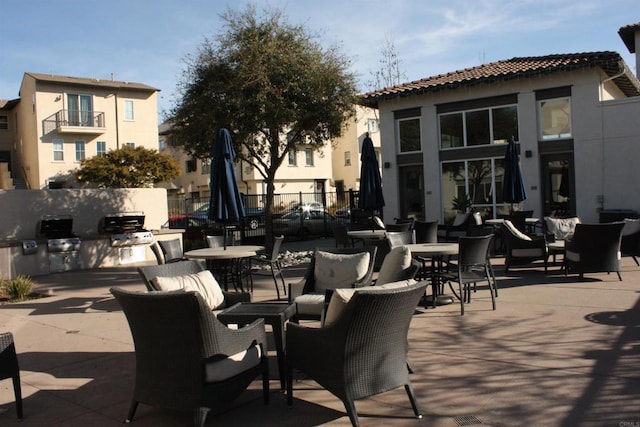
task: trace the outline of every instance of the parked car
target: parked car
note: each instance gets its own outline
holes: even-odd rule
[[[326,211],[326,209],[324,205],[323,205],[319,202],[307,202],[300,204],[301,203],[294,204],[292,210],[313,211]]]
[[[338,221],[335,217],[326,212],[319,210],[298,210],[284,215],[279,218],[273,220],[273,231],[276,235],[281,234],[287,236],[296,236],[302,239],[306,238],[311,235],[319,235],[331,232],[333,224]]]
[[[351,212],[350,207],[346,206],[338,209],[335,211],[335,216],[338,218],[349,218],[351,214]]]
[[[264,223],[265,217],[265,210],[262,208],[254,208],[246,207],[245,210],[245,221],[246,227],[252,230],[257,229],[260,225]],[[208,203],[201,206],[192,213],[191,216],[208,222],[209,205]]]

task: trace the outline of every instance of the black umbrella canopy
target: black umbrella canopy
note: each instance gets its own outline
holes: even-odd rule
[[[521,170],[516,144],[512,138],[508,143],[506,153],[504,159],[504,169],[505,171],[503,185],[503,201],[514,204],[515,203],[519,203],[526,199],[527,197]]]
[[[235,223],[240,223],[245,214],[242,198],[237,186],[233,165],[236,155],[233,147],[231,135],[228,129],[220,129],[212,146],[212,156],[210,182],[210,200],[209,219],[223,224],[223,229],[226,224]],[[226,237],[225,240],[225,249],[226,247]]]
[[[382,188],[382,184],[378,161],[376,155],[371,138],[367,135],[363,141],[362,145],[361,158],[360,187],[359,191],[358,208],[365,210],[379,210],[385,205]]]

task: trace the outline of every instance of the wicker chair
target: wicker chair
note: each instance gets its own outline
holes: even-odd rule
[[[312,256],[310,264],[302,280],[294,283],[289,283],[289,290],[288,299],[289,303],[296,303],[297,307],[297,313],[291,320],[295,322],[299,320],[321,320],[325,305],[325,289],[320,290],[316,289],[316,279],[315,274],[316,258],[319,251],[341,255],[357,254],[365,252],[369,252],[369,261],[368,268],[365,274],[349,286],[355,288],[372,285],[373,269],[376,256],[377,247],[368,247],[366,248],[316,248],[314,255]]]
[[[620,281],[622,280],[619,261],[621,256],[620,248],[622,230],[624,226],[624,222],[615,222],[600,224],[576,224],[573,236],[570,240],[566,241],[564,262],[566,267],[565,274],[578,273],[582,280],[584,273],[607,272],[615,271]]]
[[[157,292],[141,293],[112,288],[111,292],[119,302],[129,323],[135,347],[136,369],[133,397],[126,422],[132,422],[139,402],[174,410],[194,411],[195,426],[203,427],[208,412],[217,406],[231,401],[243,392],[256,377],[262,374],[263,396],[265,404],[269,402],[269,382],[266,340],[264,321],[260,319],[238,330],[231,330],[217,320],[199,294],[192,292]]]
[[[181,261],[185,259],[183,255],[183,251],[180,239],[170,239],[172,240],[159,241],[157,242],[161,249],[164,256],[165,263],[171,263]]]
[[[637,257],[640,256],[640,219],[625,219],[625,225],[622,232],[621,249],[622,255],[631,256],[638,267],[640,264]]]
[[[20,421],[23,417],[22,396],[21,392],[20,373],[12,332],[6,332],[4,333],[0,333],[0,379],[12,378],[15,398],[17,417]]]
[[[544,263],[545,274],[548,272],[548,262],[549,252],[544,234],[536,237],[527,235],[508,220],[503,223],[502,237],[503,235],[506,241],[505,262],[505,273],[512,266],[526,265],[541,259]]]
[[[181,276],[198,273],[206,269],[202,261],[192,260],[186,260],[167,264],[159,265],[141,266],[136,269],[144,282],[148,291],[160,291],[153,284],[154,277],[170,277]],[[248,293],[228,292],[223,289],[222,292],[225,298],[224,307],[229,307],[239,302],[251,302],[251,295]]]
[[[253,276],[269,275],[273,278],[277,294],[277,299],[280,300],[280,293],[278,285],[278,277],[280,278],[282,285],[284,294],[286,295],[286,287],[281,265],[279,259],[281,245],[284,239],[284,236],[275,236],[271,254],[258,255],[248,259],[249,263],[249,267],[247,271],[249,280],[249,287],[253,292]],[[261,266],[267,266],[269,270],[262,269]]]
[[[378,289],[374,287],[356,291],[334,322],[329,325],[319,328],[307,327],[290,323],[287,329],[287,400],[289,405],[293,405],[293,368],[305,373],[341,400],[344,405],[353,426],[359,425],[354,401],[404,386],[409,398],[416,417],[421,417],[410,381],[407,367],[408,331],[413,313],[426,288],[426,281],[397,289]]]

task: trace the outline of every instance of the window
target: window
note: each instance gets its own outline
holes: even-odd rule
[[[133,142],[125,142],[124,146],[131,147],[131,148],[135,148],[135,143]]]
[[[288,162],[289,166],[297,166],[297,150],[295,149],[288,151]]]
[[[518,118],[516,105],[510,105],[444,113],[439,115],[440,137],[440,145],[443,149],[505,143],[511,138],[518,141]]]
[[[421,151],[420,118],[411,118],[409,119],[402,119],[397,121],[397,129],[400,148],[401,152]]]
[[[124,120],[131,121],[135,120],[134,119],[134,107],[133,100],[125,100],[124,103]]]
[[[305,162],[306,166],[312,166],[314,165],[314,161],[313,150],[310,148],[305,148]]]
[[[196,164],[196,160],[194,159],[190,159],[185,162],[185,169],[186,173],[195,172],[197,167]]]
[[[59,139],[56,139],[52,141],[53,151],[53,160],[56,161],[64,161],[64,147],[63,140]]]
[[[211,159],[203,159],[201,162],[201,174],[209,174],[211,170]]]
[[[8,130],[8,116],[4,115],[0,115],[0,130]]]
[[[344,156],[344,160],[345,166],[350,166],[351,164],[351,156],[350,151],[345,151]]]
[[[76,140],[75,143],[75,159],[78,163],[79,162],[85,159],[86,155],[85,150],[85,141],[81,140]]]
[[[572,138],[571,121],[571,111],[570,98],[565,98],[548,99],[539,101],[540,136],[542,140],[561,139]]]
[[[68,121],[70,126],[93,126],[93,116],[92,95],[71,94],[67,94],[67,109]]]
[[[96,144],[96,155],[98,156],[102,156],[106,155],[106,142],[104,141],[97,141]]]
[[[369,133],[375,133],[379,131],[379,127],[378,120],[374,118],[370,118],[368,119],[367,120],[367,129]]]

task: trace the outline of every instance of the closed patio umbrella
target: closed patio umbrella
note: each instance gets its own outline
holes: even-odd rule
[[[519,203],[526,199],[527,197],[521,170],[517,148],[512,137],[508,143],[506,153],[504,159],[504,166],[503,197],[503,201],[513,204]]]
[[[360,184],[359,192],[358,207],[364,210],[370,210],[373,218],[373,211],[382,209],[385,205],[382,188],[382,184],[378,161],[376,155],[371,138],[367,135],[362,142],[361,161]]]
[[[224,243],[224,249],[226,249],[226,225],[233,223],[240,224],[245,215],[244,207],[240,193],[237,186],[233,165],[236,155],[233,147],[231,135],[228,129],[221,128],[212,146],[212,157],[210,177],[210,200],[209,219],[221,223],[223,227]]]

